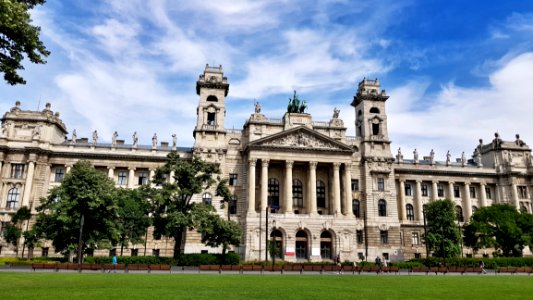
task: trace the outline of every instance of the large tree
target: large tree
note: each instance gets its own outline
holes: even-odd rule
[[[117,193],[118,209],[118,218],[117,223],[120,233],[120,255],[122,256],[124,247],[127,247],[129,243],[135,244],[143,242],[146,231],[150,223],[149,213],[150,207],[142,190],[138,189],[119,189]]]
[[[433,256],[438,257],[457,257],[460,253],[461,234],[457,222],[454,202],[446,199],[444,200],[438,200],[430,203],[425,206],[425,214],[427,221],[427,227],[425,241],[430,251],[433,251]]]
[[[12,85],[19,84],[25,84],[26,82],[17,72],[24,69],[21,63],[25,55],[32,63],[41,64],[47,63],[44,58],[48,56],[49,52],[39,38],[40,28],[36,26],[31,25],[31,18],[28,11],[38,5],[44,4],[45,0],[0,0],[0,72],[4,73],[4,78],[6,82]]]
[[[497,255],[506,256],[522,256],[522,251],[525,246],[533,246],[532,242],[533,234],[533,217],[531,214],[517,211],[515,207],[505,204],[495,204],[491,206],[478,209],[474,214],[470,223],[465,228],[465,244],[477,251],[481,248],[494,248]]]
[[[163,235],[175,239],[174,252],[174,257],[178,257],[184,247],[186,231],[199,228],[201,221],[206,218],[212,213],[213,209],[210,205],[191,202],[193,195],[202,193],[212,187],[216,187],[216,196],[222,196],[225,203],[231,199],[231,195],[226,186],[226,181],[221,179],[219,175],[220,171],[217,165],[207,163],[194,156],[191,160],[183,159],[174,151],[168,154],[165,165],[157,169],[154,181],[156,187],[152,188],[149,198],[153,205],[154,217],[154,236],[157,238]],[[174,176],[173,180],[169,180],[170,173]]]
[[[31,211],[28,207],[24,206],[18,209],[11,217],[11,222],[7,223],[7,224],[4,230],[4,236],[7,242],[12,244],[15,248],[15,253],[19,254],[18,253],[18,246],[20,237],[25,233],[22,228],[24,222],[26,222],[31,218]],[[24,249],[21,256],[24,257]],[[26,231],[27,231],[28,226],[27,224]],[[26,245],[26,243],[23,244]]]
[[[40,236],[52,240],[56,252],[66,252],[78,246],[78,253],[85,248],[109,247],[118,243],[121,230],[117,224],[118,210],[114,182],[103,173],[97,170],[87,161],[78,161],[64,178],[60,186],[53,188],[50,192],[48,197],[42,200],[42,205],[38,208],[39,214],[36,227]],[[78,254],[78,261],[81,261],[82,256]]]
[[[227,251],[231,245],[236,246],[240,245],[242,234],[242,228],[235,222],[230,220],[226,220],[215,214],[210,214],[200,226],[199,230],[202,234],[202,242],[211,247],[217,247],[222,246],[222,257],[221,264],[224,264],[225,260],[225,256]]]

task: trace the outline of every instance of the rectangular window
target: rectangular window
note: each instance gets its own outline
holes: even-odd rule
[[[122,171],[118,171],[118,175],[117,184],[121,186],[127,185],[127,171],[123,170]]]
[[[152,249],[152,256],[159,257],[160,253],[160,249]]]
[[[528,198],[527,187],[525,186],[517,186],[518,194],[519,198],[522,199],[526,199]]]
[[[486,197],[488,199],[492,199],[491,188],[489,187],[485,187]]]
[[[383,191],[385,190],[384,186],[385,186],[384,182],[384,178],[379,178],[377,179],[378,191]]]
[[[357,253],[358,255],[359,260],[362,260],[360,261],[364,260],[365,257],[364,256],[363,252],[359,252]]]
[[[456,185],[453,186],[454,193],[454,197],[456,198],[460,198],[460,186]]]
[[[416,259],[420,259],[421,258],[421,254],[419,253],[415,253],[415,257]]]
[[[364,243],[364,239],[363,230],[357,230],[356,232],[356,236],[357,242],[358,244],[362,244]]]
[[[238,184],[238,174],[229,174],[229,185],[232,186],[237,186]]]
[[[12,164],[11,171],[11,178],[18,179],[22,178],[24,171],[24,164]]]
[[[359,180],[357,179],[352,179],[351,182],[351,190],[354,191],[358,191],[359,189]]]
[[[232,214],[236,214],[237,212],[237,197],[235,196],[233,196],[229,203],[229,213]]]
[[[422,184],[421,187],[422,196],[427,197],[428,195],[428,185],[426,184]]]
[[[63,167],[57,167],[55,170],[55,176],[54,181],[57,182],[61,182],[63,180],[65,173],[65,171]]]
[[[383,259],[388,261],[389,259],[389,253],[382,253],[382,255]]]
[[[44,247],[42,248],[41,249],[41,256],[44,257],[48,257],[49,249],[48,247]]]
[[[419,245],[419,233],[417,232],[412,232],[412,245]]]
[[[144,185],[148,183],[148,172],[142,171],[144,172],[139,172],[138,179],[138,185]]]
[[[472,198],[476,198],[476,188],[474,187],[470,187],[470,197]]]
[[[411,184],[407,183],[405,185],[405,195],[408,196],[412,196],[412,191]]]
[[[138,249],[131,249],[131,256],[138,256]]]
[[[384,244],[388,244],[388,231],[384,230],[381,230],[380,233],[380,240],[381,244],[386,245]]]
[[[444,186],[440,184],[437,187],[437,196],[440,197],[444,197]]]

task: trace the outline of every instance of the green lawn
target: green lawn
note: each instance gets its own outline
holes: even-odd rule
[[[180,274],[126,274],[120,273],[112,274],[44,273],[1,272],[0,277],[0,299],[178,299],[212,299],[217,300],[248,299],[406,299],[533,299],[533,277],[525,276],[448,276],[404,276],[302,275],[229,275],[207,274],[198,275]]]

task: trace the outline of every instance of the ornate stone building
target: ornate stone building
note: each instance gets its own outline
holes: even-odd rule
[[[519,209],[531,212],[531,194],[533,171],[530,148],[516,136],[516,141],[503,141],[498,135],[488,143],[480,142],[471,158],[462,157],[453,161],[448,154],[446,161],[436,161],[433,152],[421,158],[415,150],[411,158],[404,158],[400,150],[393,156],[387,125],[386,102],[389,97],[380,87],[379,81],[363,79],[359,84],[351,104],[354,108],[356,137],[346,136],[346,127],[336,108],[330,121],[314,121],[301,105],[277,119],[266,117],[258,104],[241,130],[225,129],[225,99],[229,90],[229,84],[220,67],[206,67],[195,86],[198,95],[197,122],[194,132],[195,142],[192,148],[177,147],[174,139],[172,144],[158,141],[155,134],[151,146],[138,145],[135,133],[131,145],[113,135],[112,144],[99,143],[96,130],[91,140],[77,137],[74,130],[69,140],[65,125],[48,104],[43,111],[22,111],[19,103],[3,116],[0,140],[0,218],[5,223],[19,206],[29,206],[33,211],[51,187],[58,185],[71,166],[80,159],[89,159],[96,168],[115,180],[118,186],[133,188],[148,182],[157,167],[163,164],[168,151],[178,151],[184,159],[196,155],[209,162],[219,164],[235,196],[234,200],[225,207],[210,189],[196,196],[194,200],[211,203],[220,215],[238,221],[245,233],[240,247],[233,250],[247,260],[263,260],[267,257],[266,240],[273,241],[279,249],[279,256],[288,261],[308,260],[313,261],[329,260],[340,254],[342,260],[355,260],[380,256],[393,260],[399,260],[426,255],[422,239],[424,222],[423,205],[436,199],[447,198],[455,202],[458,216],[462,222],[469,219],[475,209],[497,203],[509,203]],[[173,240],[152,240],[149,233],[147,245],[130,245],[131,255],[172,255]],[[201,245],[198,232],[188,232],[185,253],[219,250]],[[2,255],[12,255],[12,248],[0,240]],[[46,241],[41,247],[44,255],[51,246]],[[467,256],[472,250],[463,249]]]

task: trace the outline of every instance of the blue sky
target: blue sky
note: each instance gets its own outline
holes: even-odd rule
[[[261,103],[264,113],[271,118],[281,118],[294,88],[307,103],[315,121],[329,120],[335,107],[339,107],[350,136],[354,134],[354,109],[349,105],[359,81],[364,77],[378,78],[390,97],[387,108],[389,132],[394,154],[399,146],[406,157],[416,148],[422,156],[434,148],[438,159],[443,160],[448,149],[457,158],[463,150],[469,157],[480,138],[490,142],[497,130],[505,140],[513,140],[516,132],[528,143],[533,144],[530,118],[533,111],[533,3],[529,1],[402,1],[297,1],[279,0],[263,1],[241,0],[195,1],[99,0],[91,1],[72,0],[68,1],[50,1],[32,12],[34,23],[42,27],[42,39],[52,53],[46,65],[27,65],[23,75],[29,83],[23,87],[0,84],[0,109],[5,112],[19,99],[23,109],[42,109],[50,101],[53,111],[59,111],[70,132],[75,128],[79,137],[89,137],[95,128],[104,141],[110,141],[115,129],[128,144],[134,131],[138,131],[140,143],[149,145],[154,132],[164,141],[171,141],[171,133],[177,133],[179,146],[192,146],[197,100],[195,82],[207,64],[222,65],[230,84],[227,106],[226,128],[240,128],[253,111],[255,98]]]

